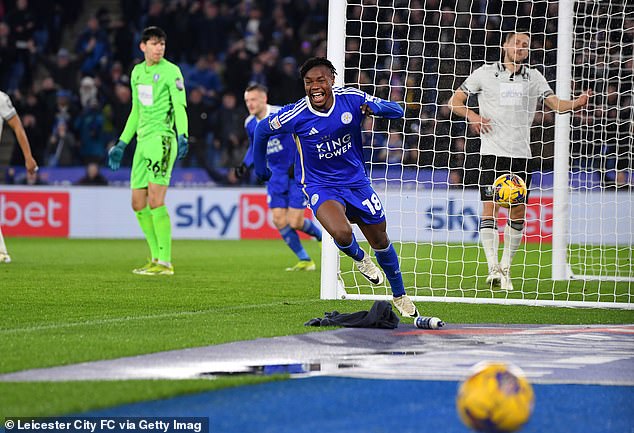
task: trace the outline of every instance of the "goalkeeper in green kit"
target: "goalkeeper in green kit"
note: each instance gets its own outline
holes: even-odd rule
[[[186,111],[186,97],[183,77],[178,66],[164,59],[166,34],[163,30],[157,27],[147,27],[142,33],[140,47],[144,54],[145,61],[135,66],[131,74],[132,108],[124,129],[117,144],[109,150],[108,163],[112,170],[118,170],[126,146],[137,133],[137,145],[133,159],[131,172],[132,206],[150,249],[151,259],[143,267],[133,270],[134,274],[149,275],[173,275],[174,271],[171,261],[171,223],[169,214],[165,205],[165,198],[175,160],[184,158],[188,150],[188,123]]]

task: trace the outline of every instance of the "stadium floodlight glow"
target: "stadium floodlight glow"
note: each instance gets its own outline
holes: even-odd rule
[[[336,84],[359,88],[379,97],[402,102],[407,109],[403,122],[368,119],[364,127],[368,174],[386,209],[388,232],[399,255],[406,288],[413,300],[429,301],[634,309],[634,195],[631,189],[610,188],[625,159],[632,160],[634,124],[633,24],[634,4],[620,0],[591,1],[549,0],[537,2],[487,3],[481,8],[451,9],[438,2],[415,0],[376,1],[352,0],[329,1],[328,56],[339,72]],[[486,285],[487,267],[478,232],[480,205],[477,177],[478,138],[467,130],[462,118],[452,117],[446,104],[453,91],[481,64],[499,61],[503,33],[517,28],[530,29],[531,45],[528,65],[541,71],[559,98],[570,100],[589,87],[595,92],[588,106],[573,113],[557,114],[539,103],[530,138],[536,164],[527,209],[525,236],[511,268],[515,290],[508,292]],[[331,238],[325,235],[322,253],[321,295],[323,299],[391,299],[388,285],[372,286],[358,273],[350,259],[338,251]],[[501,233],[506,222],[505,216],[497,221]],[[355,228],[357,239],[364,239],[360,231]]]

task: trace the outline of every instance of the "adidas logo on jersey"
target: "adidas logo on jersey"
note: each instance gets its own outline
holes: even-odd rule
[[[312,127],[311,130],[310,130],[308,135],[314,135],[319,133],[319,131],[315,129],[317,128]]]

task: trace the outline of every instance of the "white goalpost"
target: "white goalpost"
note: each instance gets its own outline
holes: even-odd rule
[[[404,105],[406,113],[402,121],[367,118],[363,128],[367,172],[386,209],[388,232],[399,256],[405,286],[413,300],[428,302],[455,302],[634,309],[634,190],[625,185],[634,183],[632,172],[634,121],[634,4],[617,0],[552,0],[493,2],[429,0],[329,0],[327,53],[337,70],[336,85],[351,86]],[[595,93],[588,106],[573,113],[555,114],[539,103],[531,134],[534,169],[527,210],[524,238],[512,266],[515,290],[508,292],[486,285],[487,263],[478,239],[480,196],[477,186],[479,139],[460,118],[450,116],[446,101],[471,72],[483,64],[499,61],[503,34],[517,28],[531,30],[530,67],[540,70],[560,99],[571,99],[589,87]],[[356,271],[351,259],[339,252],[330,236],[324,233],[321,274],[321,299],[391,299],[388,285],[372,286]],[[497,221],[501,233],[506,222],[505,214]],[[477,102],[470,97],[467,105],[477,109]],[[355,228],[356,237],[362,242],[364,236]]]

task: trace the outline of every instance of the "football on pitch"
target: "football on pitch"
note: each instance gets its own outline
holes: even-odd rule
[[[484,362],[473,367],[475,372],[460,385],[456,401],[457,411],[462,421],[469,427],[480,432],[493,433],[514,432],[527,422],[532,412],[534,403],[534,395],[532,387],[518,367],[503,363],[492,363]]]
[[[500,176],[495,180],[493,185],[494,197],[494,201],[502,207],[508,208],[514,205],[525,203],[527,191],[526,185],[523,179],[517,175],[509,173]]]

